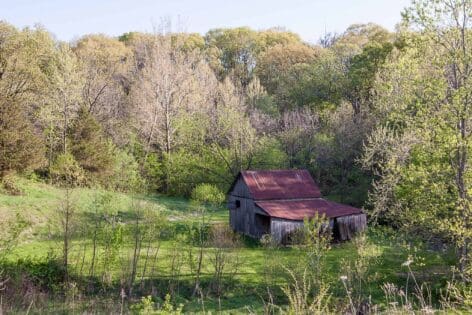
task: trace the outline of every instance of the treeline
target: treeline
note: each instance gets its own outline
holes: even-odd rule
[[[394,44],[394,35],[377,25],[354,25],[340,35],[328,35],[320,45],[308,45],[293,33],[278,29],[259,31],[243,28],[211,30],[205,35],[170,32],[167,27],[153,34],[128,33],[116,38],[99,35],[87,35],[70,44],[56,41],[51,34],[41,28],[19,30],[4,22],[1,26],[0,80],[1,106],[1,147],[0,168],[2,177],[13,171],[26,172],[36,171],[38,175],[54,180],[65,172],[78,185],[98,185],[121,190],[145,187],[149,190],[185,196],[199,183],[214,183],[225,190],[239,171],[244,169],[285,168],[308,168],[317,176],[327,193],[343,195],[344,201],[359,205],[364,201],[370,178],[355,162],[361,151],[361,143],[371,126],[365,115],[375,74]]]

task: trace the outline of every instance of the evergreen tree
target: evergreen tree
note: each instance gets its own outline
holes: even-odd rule
[[[88,176],[88,180],[94,182],[104,183],[107,177],[112,175],[113,171],[113,161],[114,163],[112,148],[111,144],[107,141],[99,124],[93,116],[87,109],[81,107],[76,118],[72,123],[69,130],[70,146],[70,151],[80,166],[84,169]]]
[[[12,171],[23,171],[35,169],[41,165],[44,160],[44,147],[41,138],[36,135],[30,122],[19,104],[13,100],[0,97],[0,180],[8,173]]]

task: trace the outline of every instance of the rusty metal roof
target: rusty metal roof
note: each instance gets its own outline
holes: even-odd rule
[[[306,198],[318,198],[322,196],[318,187],[307,170],[269,170],[267,171],[242,171],[241,174],[251,193],[251,194],[255,200],[295,199]]]
[[[320,199],[298,200],[288,200],[266,201],[256,201],[256,205],[265,211],[269,216],[289,220],[301,220],[314,217],[316,213],[323,214],[328,218],[334,218],[354,214],[359,214],[363,212],[361,210],[350,206],[329,201],[319,198]]]

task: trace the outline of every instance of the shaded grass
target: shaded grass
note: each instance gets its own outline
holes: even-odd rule
[[[31,223],[31,227],[26,235],[37,240],[38,233],[48,233],[46,224],[54,222],[57,217],[57,209],[61,206],[61,202],[64,195],[64,190],[41,182],[34,182],[20,177],[16,178],[18,187],[23,191],[22,195],[15,196],[11,195],[0,194],[0,221],[5,221],[13,217],[18,212]],[[132,217],[130,210],[133,202],[142,202],[166,215],[171,221],[188,223],[199,220],[187,199],[179,197],[174,197],[159,195],[134,195],[112,192],[107,192],[99,189],[77,188],[72,191],[72,201],[76,206],[78,216],[84,216],[91,215],[94,210],[92,204],[95,198],[100,194],[106,193],[112,195],[112,206],[124,221],[129,221]],[[228,220],[227,211],[223,208],[209,208],[207,212],[207,219],[211,222],[224,222]]]

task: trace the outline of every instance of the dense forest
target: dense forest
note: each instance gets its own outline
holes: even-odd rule
[[[455,308],[466,311],[472,308],[472,227],[470,154],[472,149],[472,0],[414,0],[393,32],[371,23],[352,25],[340,34],[326,33],[316,44],[306,43],[296,34],[281,28],[254,30],[246,27],[213,29],[202,35],[174,30],[169,20],[162,20],[152,33],[129,32],[115,38],[100,34],[87,35],[69,43],[59,41],[42,26],[20,29],[0,21],[0,197],[0,311],[46,313],[44,295],[54,296],[56,311],[102,313],[176,313],[184,311],[222,312],[221,299],[242,299],[239,313],[346,314],[430,312]],[[369,233],[348,244],[331,245],[320,222],[307,223],[303,245],[277,249],[267,238],[258,242],[237,236],[228,230],[223,202],[226,191],[242,169],[308,169],[328,198],[365,209],[369,219]],[[372,280],[374,274],[382,273],[374,248],[395,251],[392,244],[408,243],[408,253],[387,279]],[[31,220],[31,209],[13,200],[27,200],[38,193],[58,202],[36,211],[50,211],[40,223]],[[57,242],[57,251],[41,258],[33,258],[31,248],[18,252],[23,243],[43,238]],[[238,272],[249,272],[234,257],[251,257],[252,264],[262,265],[258,287],[237,279]],[[90,309],[88,291],[110,303]],[[257,302],[236,292],[238,283],[257,297]],[[423,258],[416,257],[411,244],[422,244]],[[158,271],[157,260],[166,264],[166,279]],[[449,262],[436,265],[430,255],[439,255]],[[342,266],[325,262],[348,257]],[[29,299],[23,288],[30,285],[35,297]],[[181,222],[177,208],[188,209]],[[153,210],[156,204],[166,204],[170,209]],[[421,284],[414,263],[425,276]],[[288,260],[276,265],[278,255]],[[211,306],[205,310],[205,298]],[[182,281],[182,274],[192,274]]]

